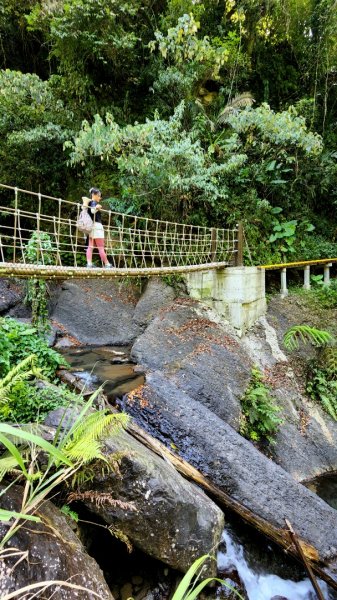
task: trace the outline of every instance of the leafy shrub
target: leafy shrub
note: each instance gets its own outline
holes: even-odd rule
[[[32,383],[22,380],[15,383],[11,388],[9,393],[7,402],[2,404],[0,411],[0,421],[7,421],[23,423],[42,421],[50,411],[62,406],[66,406],[71,403],[78,403],[79,397],[62,386],[55,388],[49,385],[40,389]]]
[[[242,412],[240,428],[240,433],[245,437],[254,441],[265,441],[272,442],[275,435],[282,420],[278,415],[281,409],[276,405],[270,394],[270,390],[263,381],[263,376],[260,370],[256,367],[252,369],[252,376],[248,387],[241,401]]]
[[[50,328],[48,317],[47,285],[45,280],[32,277],[27,280],[27,291],[25,299],[26,303],[31,306],[32,312],[32,323],[40,333],[46,333]],[[24,249],[24,255],[26,260],[30,263],[40,265],[49,265],[54,262],[53,255],[53,245],[49,234],[44,232],[36,231],[32,234]]]
[[[65,359],[54,350],[48,347],[47,343],[37,334],[37,330],[29,325],[21,323],[11,318],[0,318],[0,376],[6,375],[10,369],[23,359],[34,353],[37,357],[39,367],[44,376],[51,380],[55,378],[56,370],[62,365],[67,365]]]
[[[327,413],[337,422],[337,381],[336,377],[337,373],[337,368],[333,374],[329,368],[320,368],[315,362],[311,367],[306,389],[310,397],[314,400],[319,402]]]

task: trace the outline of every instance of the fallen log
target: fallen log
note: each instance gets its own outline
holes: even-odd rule
[[[127,432],[148,448],[173,465],[178,472],[201,487],[213,497],[220,505],[229,509],[237,514],[247,523],[262,533],[302,563],[303,557],[294,541],[288,528],[276,526],[252,511],[243,504],[233,498],[222,489],[215,485],[197,469],[185,460],[173,452],[162,443],[149,434],[141,427],[131,420],[127,427]],[[319,553],[315,547],[306,540],[297,537],[303,555],[313,571],[323,580],[334,589],[337,590],[337,575],[330,570],[328,566],[323,564],[320,559]],[[69,384],[71,378],[71,385],[80,390],[83,385],[72,376],[67,375],[65,369],[59,372],[60,378]],[[103,403],[113,411],[119,412],[109,405],[106,399],[102,393]],[[289,515],[284,515],[285,520]]]

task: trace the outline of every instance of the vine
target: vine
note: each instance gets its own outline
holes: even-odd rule
[[[50,330],[50,326],[48,316],[48,296],[49,296],[47,283],[44,280],[33,277],[28,280],[25,301],[31,308],[32,312],[32,324],[37,330],[39,334],[45,334]],[[28,262],[36,264],[52,264],[52,243],[49,234],[44,232],[35,231],[32,235],[25,248],[24,253],[25,258]]]

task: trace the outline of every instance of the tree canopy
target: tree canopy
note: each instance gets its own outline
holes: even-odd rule
[[[254,262],[284,258],[290,254],[308,258],[335,253],[337,185],[337,0],[135,0],[23,0],[4,0],[0,8],[0,129],[2,141],[0,152],[0,181],[76,200],[92,185],[101,186],[106,205],[119,210],[192,223],[222,226],[243,220]]]

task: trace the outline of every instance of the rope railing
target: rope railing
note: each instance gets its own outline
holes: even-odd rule
[[[34,273],[39,276],[62,276],[64,270],[75,269],[79,272],[85,269],[86,261],[85,255],[86,239],[76,226],[82,207],[82,203],[63,199],[0,184],[0,275],[11,271],[22,277]],[[105,247],[109,260],[113,267],[109,274],[115,275],[123,270],[123,274],[138,275],[151,272],[169,272],[194,270],[204,267],[217,267],[236,264],[241,251],[238,247],[239,229],[218,229],[151,219],[102,209],[101,213],[105,234]],[[34,235],[36,254],[33,260],[28,250],[30,241]],[[102,267],[97,257],[96,267]]]

